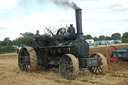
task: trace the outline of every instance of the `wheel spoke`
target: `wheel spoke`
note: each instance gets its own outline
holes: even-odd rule
[[[92,67],[93,72],[95,68],[96,67]]]
[[[97,67],[95,67],[94,72],[95,73],[97,73]]]
[[[99,63],[99,67],[91,67],[91,70],[89,67],[90,72],[97,74],[105,74],[105,73],[107,70],[107,62],[105,58],[102,54],[98,53],[93,54],[91,57],[94,57],[98,59]]]
[[[102,73],[103,71],[101,67],[102,66],[98,67],[99,72]]]
[[[70,54],[67,54],[62,57],[61,61],[60,61],[60,65],[59,64],[60,72],[61,72],[61,74],[65,79],[74,79],[78,73],[78,62],[77,59],[75,58],[76,57]],[[76,64],[76,65],[75,64]],[[75,66],[74,65],[75,65]]]
[[[23,71],[26,71],[26,67],[24,63],[22,63],[21,66]]]

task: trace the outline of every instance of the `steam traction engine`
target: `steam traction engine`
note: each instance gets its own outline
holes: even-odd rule
[[[76,21],[77,33],[73,38],[69,38],[61,37],[59,35],[64,28],[59,29],[56,35],[55,36],[52,32],[53,36],[51,37],[44,36],[37,39],[38,40],[33,40],[29,42],[28,43],[27,45],[22,47],[18,55],[18,62],[20,70],[23,71],[27,72],[28,71],[33,71],[38,69],[36,68],[39,68],[48,69],[50,65],[54,66],[55,65],[59,65],[59,71],[62,77],[63,77],[66,79],[75,79],[77,76],[79,72],[79,68],[88,68],[90,72],[97,74],[105,74],[107,70],[107,63],[105,57],[100,53],[95,53],[89,56],[89,46],[85,39],[84,39],[82,31],[82,22],[81,13],[81,9],[77,9],[75,10],[76,16]],[[73,36],[68,36],[71,37]]]

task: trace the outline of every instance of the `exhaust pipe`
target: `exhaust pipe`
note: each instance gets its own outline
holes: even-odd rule
[[[76,10],[75,8],[76,17],[76,21],[77,33],[77,38],[79,39],[83,39],[82,24],[82,17],[81,10],[83,9],[78,8]]]

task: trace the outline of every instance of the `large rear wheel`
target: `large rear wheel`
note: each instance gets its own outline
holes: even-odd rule
[[[96,58],[97,58],[99,62],[99,67],[94,67],[88,68],[90,72],[94,73],[95,74],[104,74],[102,75],[106,74],[107,70],[108,70],[107,66],[107,62],[106,59],[103,54],[99,53],[95,53],[93,54],[89,57]]]
[[[68,80],[75,79],[76,78],[79,72],[79,67],[78,60],[74,55],[70,54],[66,54],[62,56],[60,60],[59,69],[61,76],[62,76],[66,79],[70,79]]]
[[[18,55],[18,63],[20,70],[25,72],[29,71],[33,71],[37,69],[37,56],[35,51],[32,47],[26,46],[24,47],[22,47]]]

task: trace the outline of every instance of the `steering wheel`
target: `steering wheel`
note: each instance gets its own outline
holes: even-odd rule
[[[66,28],[61,28],[57,31],[56,35],[62,38],[63,38],[65,33],[66,33]]]

